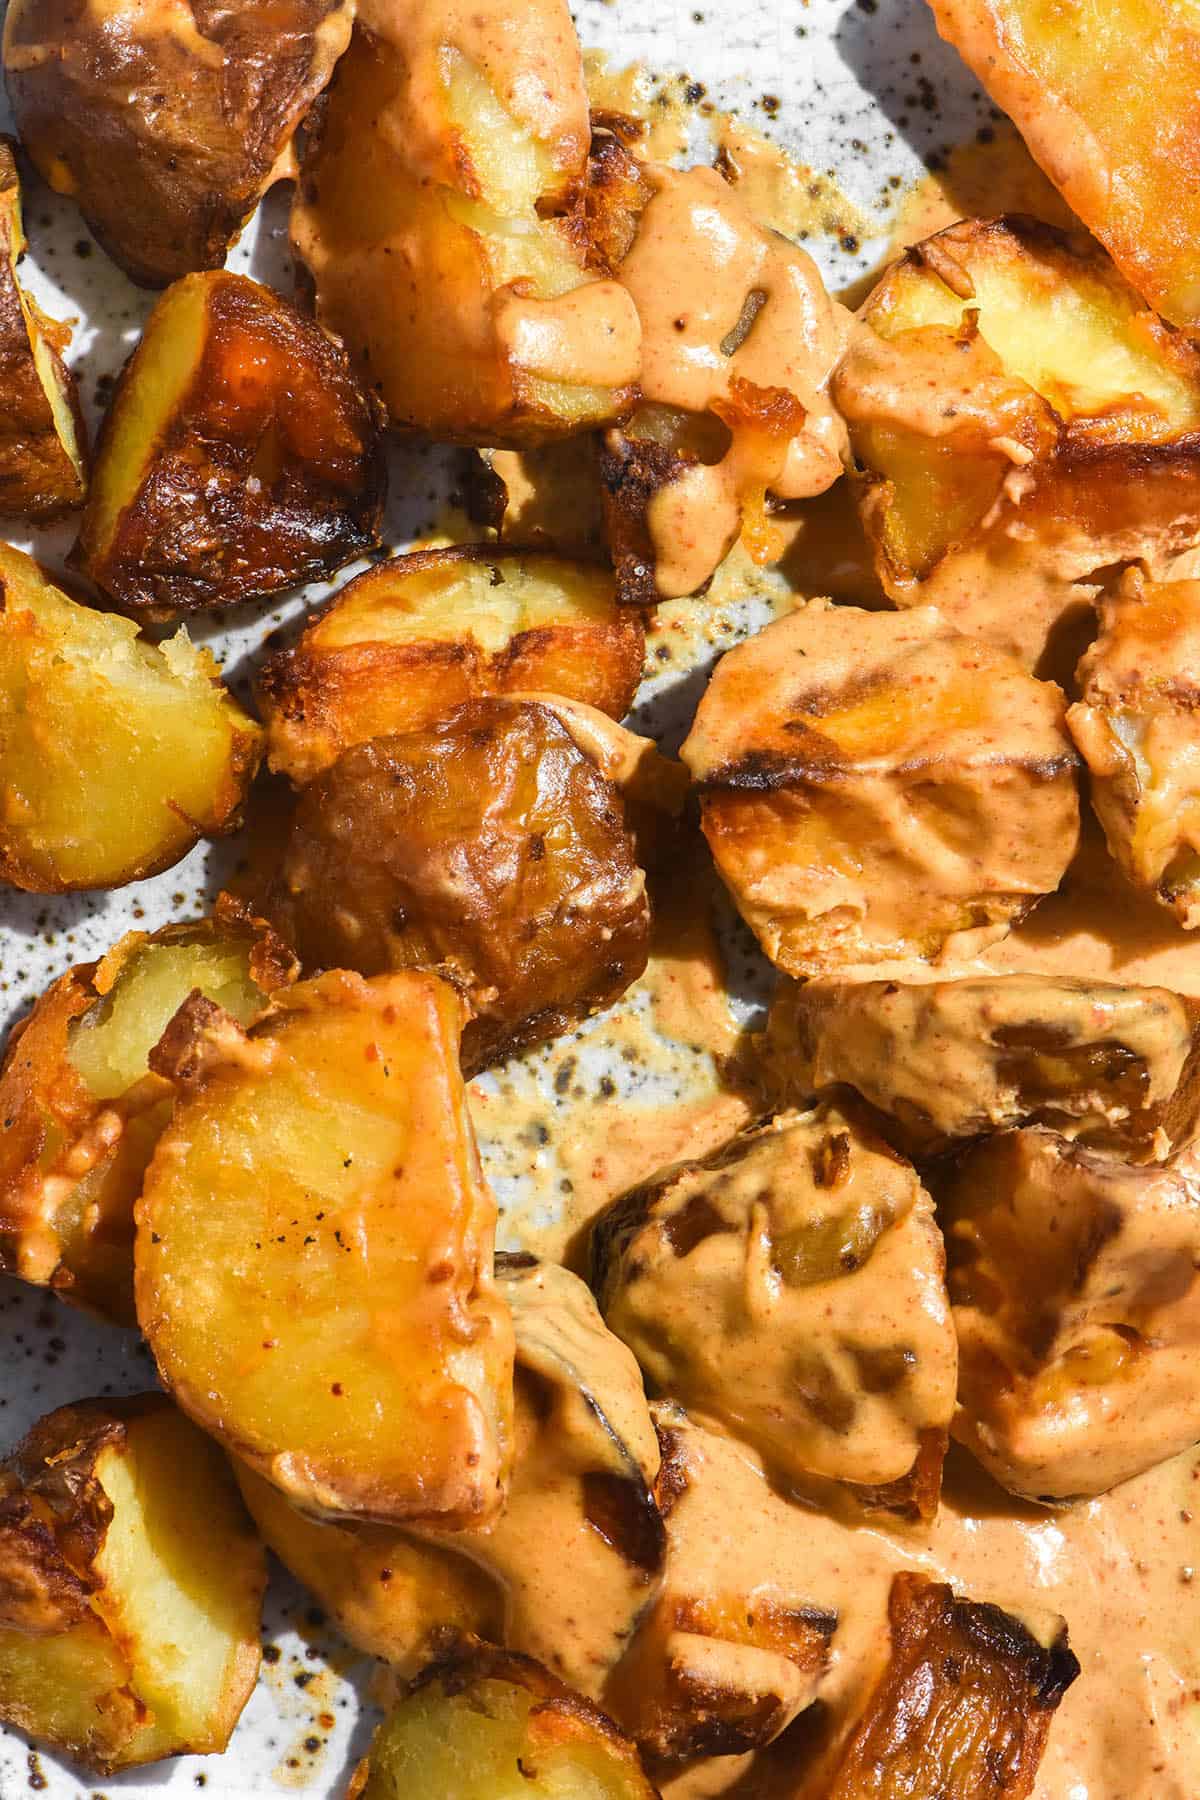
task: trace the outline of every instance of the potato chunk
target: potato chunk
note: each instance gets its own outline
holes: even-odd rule
[[[48,319],[19,285],[16,266],[26,247],[18,172],[10,139],[0,138],[0,447],[0,513],[45,520],[83,501],[87,478],[86,430],[74,378],[60,355],[71,337],[70,328]]]
[[[463,478],[466,509],[473,522],[493,530],[500,542],[521,546],[544,545],[568,556],[606,557],[606,537],[603,516],[598,437],[584,435],[523,450],[484,450],[466,453]]]
[[[567,1029],[590,1011],[610,1004],[643,972],[648,952],[649,907],[619,793],[545,705],[500,697],[471,701],[428,729],[379,739],[351,749],[301,794],[270,914],[307,966],[352,966],[369,975],[399,967],[436,967],[460,988],[474,1012],[464,1037],[464,1062],[470,1070]]]
[[[74,198],[99,242],[132,279],[145,286],[163,286],[189,271],[218,267],[266,188],[292,168],[290,139],[346,46],[355,10],[353,0],[273,0],[270,8],[222,5],[213,0],[183,0],[164,8],[136,0],[11,0],[4,26],[4,69],[8,94],[23,144],[50,187]]]
[[[1148,309],[1093,243],[1031,220],[1016,217],[959,223],[918,245],[889,270],[861,310],[862,326],[834,381],[834,398],[846,417],[860,478],[862,512],[885,590],[899,605],[934,604],[961,630],[982,634],[1039,670],[1055,671],[1096,586],[1079,586],[1108,565],[1138,559],[1155,568],[1200,540],[1200,349]]]
[[[135,1324],[133,1300],[133,1210],[154,1145],[171,1112],[172,1084],[149,1070],[150,1055],[173,1015],[196,990],[247,1024],[276,988],[295,978],[295,965],[273,932],[224,895],[213,919],[166,926],[149,936],[134,932],[123,937],[99,963],[76,966],[52,984],[10,1036],[0,1074],[0,1268],[120,1325]]]
[[[1200,1292],[1196,1252],[1200,1223],[1200,1157],[1192,1147],[1164,1167],[1131,1168],[1033,1127],[985,1141],[966,1154],[938,1198],[949,1263],[949,1285],[960,1349],[959,1407],[953,1430],[1005,1488],[1041,1499],[1098,1494],[1200,1440],[1200,1401],[1195,1378],[1200,1346]]]
[[[929,1517],[935,1509],[955,1392],[957,1357],[944,1280],[944,1255],[930,1200],[912,1168],[851,1115],[827,1104],[811,1114],[782,1113],[702,1162],[683,1164],[618,1201],[594,1228],[595,1280],[608,1326],[634,1350],[653,1388],[722,1423],[756,1447],[791,1486],[846,1484],[862,1504]]]
[[[353,1800],[482,1800],[657,1800],[634,1748],[606,1716],[527,1657],[479,1649],[475,1654],[434,1666],[414,1684],[375,1735],[368,1762],[360,1765],[349,1790]]]
[[[194,647],[182,630],[158,647],[140,638],[132,622],[76,604],[47,580],[31,557],[0,543],[0,877],[16,887],[43,894],[121,885],[171,867],[203,837],[232,831],[261,754],[260,730],[223,687],[209,652]]]
[[[260,677],[259,694],[267,727],[269,764],[298,783],[312,779],[349,747],[374,737],[432,727],[461,703],[488,694],[546,689],[585,702],[618,719],[628,711],[641,679],[645,632],[637,616],[615,604],[611,573],[598,567],[533,552],[499,554],[479,545],[400,556],[359,576],[309,625],[295,648],[270,658]]]
[[[95,476],[71,562],[122,607],[143,618],[162,620],[202,608],[234,604],[329,575],[376,544],[387,476],[376,412],[353,380],[340,349],[283,298],[248,277],[222,271],[183,277],[158,302],[120,379],[100,435]]]
[[[957,1598],[951,1588],[906,1571],[894,1577],[889,1600],[890,1656],[824,1790],[830,1800],[908,1800],[912,1796],[940,1796],[947,1800],[1026,1800],[1031,1794],[1056,1708],[1081,1669],[1061,1624],[1042,1643],[1023,1622],[994,1605]]]
[[[908,1155],[926,1156],[948,1150],[956,1141],[1026,1124],[1045,1124],[1073,1141],[1138,1162],[1163,1161],[1200,1131],[1200,1003],[1162,988],[1134,987],[1040,975],[1012,974],[925,982],[820,980],[782,984],[773,1002],[763,1056],[769,1087],[795,1104],[841,1083],[853,1088],[881,1114],[880,1129]]]
[[[160,1393],[127,1399],[95,1399],[60,1408],[40,1421],[0,1468],[0,1718],[102,1775],[178,1754],[222,1752],[258,1678],[261,1600],[267,1577],[262,1549],[250,1528],[224,1458]]]
[[[713,676],[681,754],[700,788],[702,823],[719,871],[768,956],[789,974],[809,976],[847,964],[937,955],[962,931],[989,925],[998,935],[1058,885],[1076,847],[1078,827],[1075,756],[1062,724],[1066,705],[1057,686],[1030,678],[1012,658],[952,631],[932,608],[873,613],[812,601],[726,654]]]
[[[452,990],[434,975],[407,972],[371,982],[337,971],[284,991],[247,1034],[207,1002],[187,1007],[158,1055],[186,1089],[156,1150],[137,1211],[135,1291],[138,1317],[165,1383],[188,1413],[305,1510],[386,1523],[484,1524],[502,1503],[511,1451],[511,1323],[489,1277],[495,1208],[480,1171],[457,1059],[462,1009]]]

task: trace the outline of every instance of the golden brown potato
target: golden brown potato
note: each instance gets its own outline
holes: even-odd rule
[[[589,1012],[610,1004],[643,972],[648,952],[649,906],[619,793],[545,705],[502,697],[471,701],[434,726],[352,748],[300,795],[270,914],[307,967],[352,966],[367,974],[404,967],[436,968],[459,987],[474,1012],[464,1036],[464,1065],[473,1070],[520,1047],[566,1030]]]
[[[1104,244],[1128,280],[1167,318],[1182,326],[1200,324],[1200,274],[1194,250],[1200,235],[1200,197],[1187,174],[1196,165],[1196,73],[1200,55],[1200,30],[1193,12],[1168,0],[1107,0],[1100,7],[1062,0],[930,0],[939,31],[957,49],[996,104],[1014,121],[1032,154],[1084,224]]]
[[[375,1735],[368,1762],[360,1765],[349,1788],[350,1800],[520,1800],[658,1800],[633,1747],[606,1716],[528,1657],[484,1649],[434,1666],[415,1682]]]
[[[495,532],[500,542],[521,546],[544,545],[566,555],[607,560],[601,486],[598,437],[589,434],[522,450],[485,450],[464,452],[464,497],[470,520]]]
[[[39,894],[121,885],[167,868],[184,856],[203,835],[221,835],[237,828],[241,805],[261,755],[261,732],[222,686],[211,654],[193,646],[182,629],[159,647],[140,638],[133,622],[79,605],[47,580],[31,557],[0,543],[0,879]]]
[[[259,695],[266,724],[270,767],[303,784],[329,766],[348,747],[379,736],[430,728],[464,702],[484,695],[543,689],[583,701],[618,719],[628,711],[641,680],[645,633],[638,617],[615,603],[611,572],[539,552],[496,553],[481,545],[401,555],[359,576],[308,626],[296,647],[270,658],[260,676]]]
[[[782,983],[773,1000],[762,1054],[767,1087],[796,1105],[840,1083],[852,1088],[878,1111],[881,1130],[908,1155],[922,1157],[948,1150],[956,1141],[1026,1124],[1045,1124],[1071,1140],[1137,1162],[1163,1161],[1200,1131],[1200,1003],[1162,988],[1125,986],[1042,975],[1011,974],[922,982],[821,980]]]
[[[420,7],[373,0],[360,5],[353,39],[306,145],[301,184],[292,213],[292,245],[313,279],[319,319],[341,337],[364,382],[381,398],[394,425],[445,440],[494,446],[535,444],[615,419],[630,407],[639,369],[640,326],[630,294],[596,264],[578,195],[586,176],[589,130],[579,48],[564,0],[532,0],[515,14],[497,0],[462,9],[446,0]]]
[[[865,1507],[932,1517],[955,1398],[957,1354],[944,1280],[945,1259],[931,1201],[913,1168],[855,1118],[829,1102],[811,1113],[782,1113],[701,1162],[682,1164],[618,1201],[593,1229],[594,1280],[608,1326],[633,1349],[653,1389],[722,1424],[754,1446],[793,1489],[840,1483]]]
[[[1196,1251],[1200,1221],[1200,1156],[1194,1146],[1163,1167],[1131,1167],[1070,1144],[1046,1130],[1031,1128],[987,1140],[966,1153],[938,1197],[949,1266],[948,1280],[960,1350],[959,1407],[953,1430],[1004,1487],[1037,1498],[1099,1494],[1200,1440],[1200,1402],[1195,1379],[1200,1333],[1200,1290]]]
[[[223,1751],[258,1677],[261,1602],[267,1574],[262,1549],[250,1528],[223,1455],[159,1393],[132,1398],[86,1400],[44,1416],[0,1468],[0,1718],[102,1775],[182,1753]]]
[[[833,393],[848,422],[860,481],[862,513],[885,589],[899,605],[935,604],[963,631],[985,635],[1038,670],[1062,667],[1060,640],[1070,639],[1095,587],[1079,586],[1108,565],[1140,559],[1156,569],[1200,539],[1200,349],[1147,308],[1093,243],[1031,220],[1015,217],[958,223],[912,249],[889,270],[861,310],[862,325],[834,381]]]
[[[266,188],[292,168],[291,138],[349,40],[354,0],[272,0],[270,7],[221,4],[221,0],[172,0],[166,5],[137,0],[11,0],[4,29],[4,68],[8,94],[23,144],[51,187],[74,198],[102,246],[140,285],[163,286],[189,271],[218,267]]]
[[[1081,1669],[1061,1623],[1041,1641],[1025,1623],[995,1605],[957,1598],[951,1588],[907,1571],[894,1577],[889,1601],[890,1657],[841,1753],[825,1792],[830,1800],[907,1800],[914,1796],[938,1796],[940,1800],[1026,1800],[1031,1794],[1056,1708]]]
[[[1200,582],[1148,583],[1131,570],[1119,594],[1101,604],[1101,632],[1080,663],[1078,681],[1082,699],[1068,710],[1067,725],[1089,769],[1091,803],[1103,827],[1109,850],[1134,886],[1153,895],[1189,931],[1200,925],[1200,777],[1196,773],[1200,734]]]
[[[119,381],[99,439],[95,475],[71,562],[122,607],[151,621],[248,600],[329,575],[377,543],[387,473],[375,411],[356,385],[341,353],[320,330],[277,294],[245,276],[220,271],[183,277],[159,300]]]
[[[193,1001],[178,1016],[154,1061],[184,1089],[154,1154],[136,1216],[135,1289],[138,1318],[165,1382],[186,1412],[305,1510],[338,1518],[461,1526],[487,1523],[502,1503],[511,1455],[512,1322],[490,1279],[495,1207],[480,1170],[457,1059],[463,1008],[451,988],[432,974],[405,972],[371,982],[337,971],[283,991],[247,1034],[209,1002]]]
[[[1063,726],[1065,703],[1058,687],[1028,676],[1013,658],[953,631],[932,608],[875,613],[815,601],[777,621],[723,657],[704,696],[681,755],[699,788],[703,828],[723,879],[768,956],[788,974],[808,976],[849,964],[938,955],[962,932],[986,926],[997,936],[1059,884],[1077,844],[1078,814],[1074,753]]]
[[[71,329],[48,318],[19,284],[16,266],[26,247],[22,218],[20,184],[10,139],[0,138],[0,512],[44,520],[82,502],[87,482],[86,430],[74,378],[60,355],[70,341]]]
[[[133,1210],[151,1154],[171,1110],[172,1084],[149,1070],[149,1057],[171,1019],[191,993],[198,991],[246,1024],[265,1004],[269,992],[295,978],[295,966],[274,934],[227,896],[220,897],[214,918],[125,935],[100,962],[74,967],[52,984],[11,1034],[0,1074],[0,1268],[120,1325],[133,1325]]]

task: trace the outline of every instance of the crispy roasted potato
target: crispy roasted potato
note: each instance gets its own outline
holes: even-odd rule
[[[474,1012],[464,1035],[464,1066],[473,1070],[520,1047],[566,1030],[587,1013],[612,1003],[643,971],[648,951],[649,906],[619,792],[545,705],[500,696],[469,702],[432,727],[350,748],[300,796],[269,914],[308,967],[350,966],[372,975],[389,968],[436,967],[459,987]]]
[[[74,378],[61,356],[71,337],[71,329],[48,318],[19,284],[16,266],[26,247],[18,173],[10,140],[0,137],[0,513],[46,519],[82,502],[87,482],[86,430]]]
[[[918,245],[889,270],[861,310],[862,325],[834,380],[833,393],[848,422],[859,475],[862,511],[884,588],[899,605],[936,604],[959,629],[988,637],[1039,671],[1060,668],[1059,639],[1069,639],[1095,588],[1078,586],[1109,565],[1140,559],[1155,569],[1200,540],[1200,348],[1149,310],[1093,243],[1024,217],[961,222]]]
[[[250,278],[222,270],[183,278],[159,300],[119,381],[99,439],[95,475],[71,562],[124,609],[159,621],[202,608],[226,606],[326,576],[376,544],[387,474],[376,413],[355,382],[338,347],[284,299]]]
[[[698,1757],[735,1755],[769,1744],[813,1699],[828,1663],[836,1615],[813,1604],[805,1586],[807,1548],[801,1515],[766,1482],[760,1462],[733,1440],[695,1425],[676,1407],[653,1408],[663,1454],[656,1490],[668,1537],[666,1574],[660,1597],[607,1686],[605,1704],[655,1765],[685,1763]],[[779,1547],[795,1545],[795,1567],[779,1557]],[[743,1522],[732,1534],[730,1521]]]
[[[270,7],[220,4],[220,0],[173,0],[169,6],[148,5],[145,0],[10,0],[5,24],[3,54],[8,94],[23,144],[51,187],[74,198],[99,242],[136,282],[161,287],[189,271],[218,267],[267,187],[292,169],[291,138],[349,40],[354,0],[272,0]]]
[[[222,1752],[255,1685],[260,1661],[260,1610],[266,1575],[263,1552],[249,1525],[223,1455],[159,1393],[130,1398],[88,1400],[61,1408],[40,1420],[0,1468],[0,1718],[102,1775],[178,1754]]]
[[[1111,854],[1135,887],[1153,895],[1188,931],[1200,926],[1200,776],[1196,773],[1200,743],[1200,581],[1149,583],[1131,570],[1119,593],[1101,604],[1101,631],[1079,665],[1078,684],[1083,698],[1068,710],[1067,725],[1089,769],[1091,803],[1101,822]]]
[[[1006,1489],[1037,1498],[1068,1498],[1103,1492],[1200,1440],[1200,1399],[1195,1382],[1200,1310],[1196,1247],[1200,1230],[1200,1154],[1193,1146],[1165,1166],[1134,1168],[1068,1143],[1050,1131],[1033,1127],[987,1140],[966,1153],[937,1195],[949,1266],[948,1280],[960,1350],[959,1403],[953,1430]]]
[[[753,1445],[793,1489],[842,1483],[864,1507],[933,1516],[955,1397],[957,1356],[944,1279],[944,1253],[930,1198],[911,1167],[851,1114],[828,1102],[812,1113],[782,1113],[701,1162],[682,1164],[619,1200],[593,1227],[593,1277],[607,1324],[633,1349],[653,1389],[721,1423]]]
[[[1080,1670],[1061,1622],[1041,1639],[1024,1623],[995,1605],[955,1597],[952,1588],[905,1571],[894,1578],[889,1601],[891,1639],[889,1659],[841,1753],[825,1792],[830,1800],[898,1800],[937,1795],[940,1800],[1025,1800],[1031,1795],[1055,1710]]]
[[[922,1157],[945,1151],[959,1140],[1027,1124],[1045,1124],[1073,1141],[1138,1162],[1163,1161],[1200,1131],[1200,1003],[1162,988],[1131,987],[1035,974],[1012,974],[922,982],[817,980],[781,983],[772,1004],[763,1052],[767,1087],[794,1105],[841,1083],[855,1090],[880,1114],[880,1129],[908,1155]]]
[[[353,39],[307,143],[291,224],[294,250],[313,278],[319,319],[342,338],[364,382],[380,397],[395,425],[445,440],[493,446],[539,443],[615,419],[630,407],[640,366],[640,326],[629,292],[595,263],[579,192],[586,178],[589,130],[579,48],[564,0],[533,0],[514,15],[497,0],[483,0],[468,12],[444,0],[417,8],[373,0],[360,6]]]
[[[261,755],[261,732],[222,686],[210,653],[194,647],[182,629],[159,647],[141,639],[134,623],[78,604],[47,580],[31,557],[0,543],[0,879],[39,894],[121,885],[168,868],[205,836],[236,829],[241,805]]]
[[[703,698],[681,755],[699,787],[703,828],[724,881],[768,956],[788,974],[808,977],[848,964],[937,955],[961,932],[987,925],[998,935],[1059,884],[1077,844],[1076,758],[1063,726],[1065,703],[1057,686],[1035,680],[1005,653],[953,631],[931,607],[896,613],[866,611],[815,601],[777,621],[723,657]]]
[[[544,545],[566,555],[601,559],[606,553],[598,437],[586,434],[542,446],[521,450],[485,450],[465,452],[464,489],[466,510],[474,523],[494,530],[500,542],[521,546]]]
[[[371,982],[339,970],[283,991],[247,1034],[213,1004],[197,999],[184,1008],[156,1054],[155,1065],[184,1089],[151,1164],[136,1215],[135,1290],[138,1318],[165,1382],[185,1411],[303,1509],[337,1518],[392,1523],[486,1524],[502,1503],[511,1455],[512,1322],[490,1279],[494,1205],[480,1170],[457,1059],[463,1008],[451,988],[435,976],[407,971]]]
[[[1126,277],[1165,317],[1182,326],[1200,324],[1200,275],[1194,249],[1200,234],[1200,195],[1183,175],[1196,162],[1196,69],[1200,53],[1200,28],[1191,9],[1166,0],[1106,0],[1102,7],[1064,0],[930,0],[939,31],[957,49],[996,104],[1014,121],[1032,154],[1088,229],[1104,244]]]
[[[259,696],[267,728],[269,765],[301,784],[327,768],[348,747],[379,736],[433,727],[459,704],[484,695],[543,689],[583,701],[618,719],[627,713],[641,679],[645,633],[638,617],[616,603],[609,571],[538,552],[498,553],[483,546],[466,546],[398,557],[359,576],[308,626],[296,647],[270,658],[260,677]]]
[[[100,962],[73,967],[50,986],[11,1034],[0,1074],[0,1268],[120,1325],[133,1325],[133,1210],[153,1148],[171,1112],[172,1084],[149,1070],[150,1054],[179,1007],[196,990],[247,1024],[276,988],[295,978],[295,966],[272,931],[224,895],[213,918],[125,935]]]

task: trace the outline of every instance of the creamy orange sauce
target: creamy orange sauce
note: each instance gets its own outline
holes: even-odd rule
[[[779,144],[736,115],[716,113],[708,120],[710,136],[716,150],[718,166],[758,224],[800,241],[817,235],[835,239],[850,247],[848,241],[869,238],[878,230],[876,224],[841,191],[834,177],[797,160]]]

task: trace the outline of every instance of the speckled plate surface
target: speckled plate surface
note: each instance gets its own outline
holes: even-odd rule
[[[693,107],[693,157],[710,159],[704,107],[728,108],[783,144],[813,170],[814,193],[830,175],[852,206],[841,218],[833,205],[807,242],[832,286],[842,286],[870,268],[883,251],[897,199],[928,162],[968,138],[987,117],[987,107],[957,57],[939,42],[923,0],[581,0],[575,16],[583,45],[606,51],[614,67],[640,61],[673,98],[687,92]],[[51,1800],[205,1792],[215,1800],[303,1789],[317,1800],[340,1795],[373,1725],[366,1689],[371,1667],[332,1636],[295,1587],[275,1571],[264,1622],[264,1674],[225,1757],[178,1759],[98,1783],[0,1728],[0,1800],[40,1791]],[[504,1216],[502,1239],[518,1241],[526,1224],[547,1225],[555,1216],[557,1142],[574,1105],[602,1091],[613,1103],[675,1098],[707,1080],[704,1054],[677,1053],[631,1066],[614,1048],[605,1017],[571,1041],[479,1086],[478,1125]],[[202,848],[161,877],[114,892],[55,900],[9,893],[0,898],[0,1024],[6,1027],[66,966],[101,954],[123,931],[201,912],[239,851],[236,845]],[[41,1413],[86,1394],[136,1391],[154,1382],[149,1355],[133,1335],[103,1329],[30,1289],[0,1277],[0,1441],[11,1442]],[[52,315],[79,319],[70,356],[92,425],[154,299],[131,286],[92,242],[72,205],[52,195],[26,171],[27,286]],[[769,600],[733,590],[639,695],[635,722],[673,747],[695,702],[702,670],[724,647],[769,617]],[[432,525],[452,489],[451,458],[403,447],[394,452],[387,542],[399,549]],[[193,631],[213,648],[242,696],[269,633],[278,636],[330,589],[313,587],[281,603],[241,612],[232,630],[202,618]],[[291,293],[285,190],[275,191],[231,257],[230,265]],[[736,932],[727,933],[731,985],[752,1004],[763,972]],[[56,567],[74,536],[70,526],[11,539]]]

